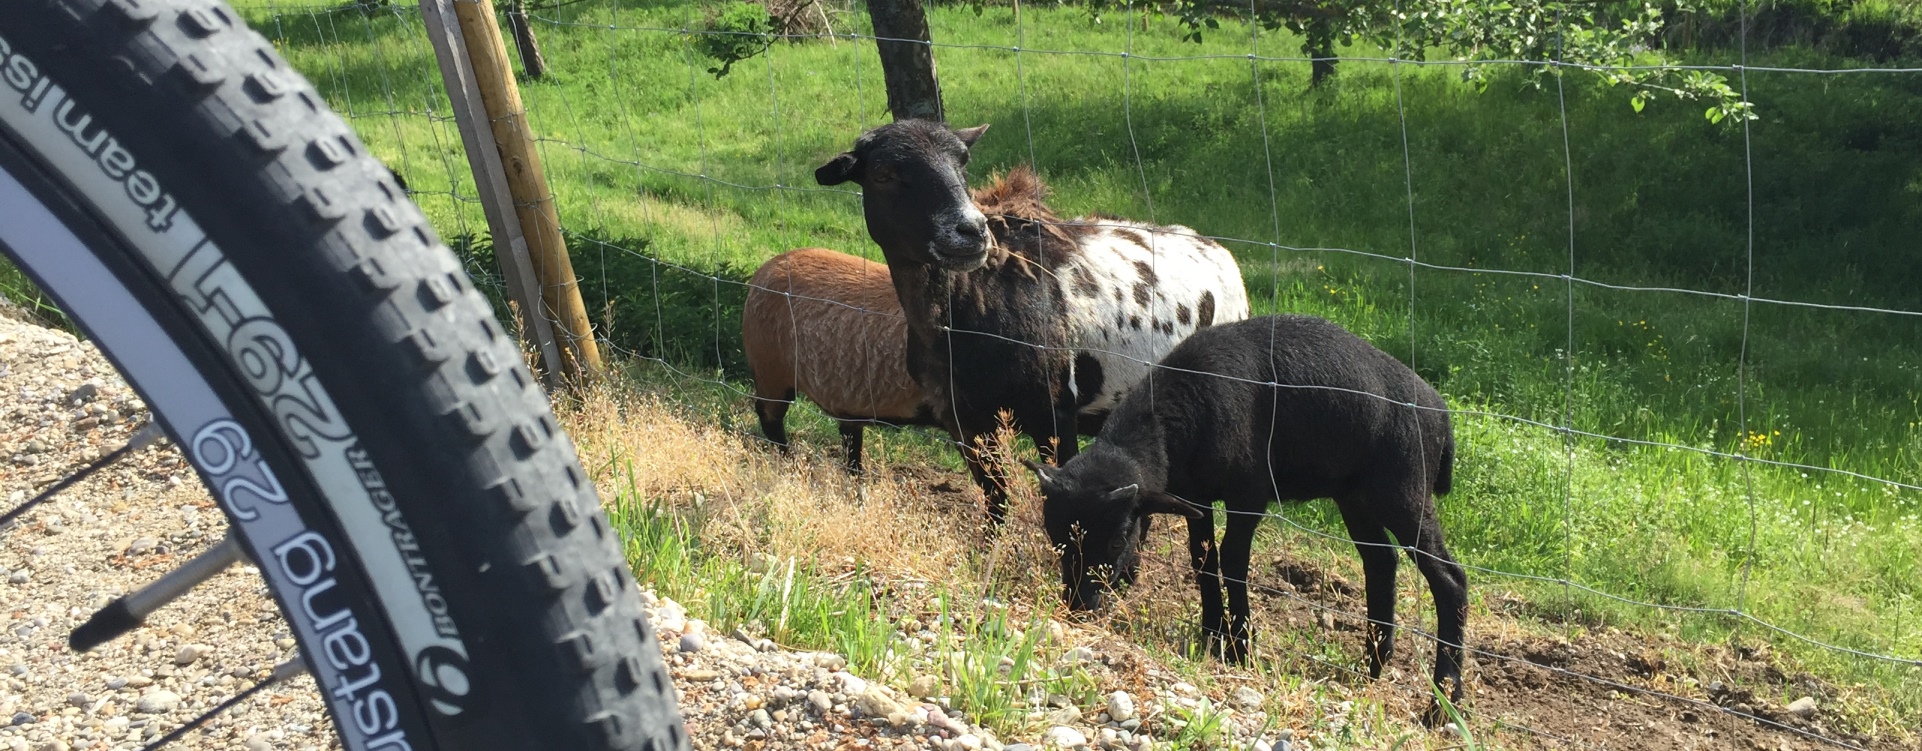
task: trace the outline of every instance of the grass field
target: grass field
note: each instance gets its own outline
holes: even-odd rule
[[[1824,309],[1666,291],[1627,291],[1562,279],[1922,312],[1913,281],[1922,276],[1922,89],[1912,76],[1752,72],[1747,86],[1762,116],[1750,130],[1707,124],[1697,105],[1659,100],[1642,113],[1586,75],[1536,89],[1522,71],[1500,71],[1485,93],[1458,82],[1458,68],[1347,61],[1334,85],[1308,93],[1303,62],[1249,62],[1245,54],[1293,55],[1293,40],[1225,29],[1201,45],[1181,42],[1169,24],[1092,23],[1082,10],[935,8],[937,58],[950,120],[994,126],[976,151],[976,176],[1032,160],[1065,212],[1101,211],[1192,226],[1232,242],[1259,308],[1327,315],[1410,361],[1462,409],[1688,449],[1579,438],[1504,417],[1460,416],[1462,489],[1444,505],[1451,542],[1469,564],[1560,579],[1639,601],[1744,611],[1798,633],[1868,651],[1922,657],[1922,495],[1893,485],[1714,457],[1698,449],[1818,466],[1922,485],[1922,317]],[[741,379],[734,311],[740,278],[775,251],[812,244],[873,256],[854,193],[814,186],[810,171],[887,113],[872,44],[850,39],[781,44],[716,81],[680,29],[701,27],[707,11],[694,4],[593,2],[547,11],[539,28],[552,75],[523,89],[589,297],[613,342],[710,376]],[[446,235],[481,229],[472,196],[427,49],[411,13],[286,13],[255,17],[416,190]],[[1671,622],[1714,639],[1737,624],[1577,596],[1584,618]],[[1811,648],[1797,651],[1842,673],[1914,678],[1913,674]],[[1774,66],[1847,67],[1851,62],[1785,48],[1766,53]],[[1336,530],[1331,507],[1313,504],[1283,512],[1312,529]],[[1527,275],[1407,267],[1410,251],[1423,263]],[[1478,582],[1561,593],[1482,573]],[[745,426],[739,403],[720,419]]]
[[[1646,605],[1740,611],[1809,639],[1878,654],[1922,659],[1922,390],[1922,79],[1912,74],[1748,72],[1745,85],[1762,118],[1748,129],[1706,123],[1701,106],[1660,99],[1642,113],[1583,73],[1537,88],[1522,70],[1498,70],[1485,93],[1460,83],[1460,68],[1347,60],[1331,85],[1307,91],[1307,63],[1246,57],[1295,55],[1295,40],[1227,25],[1202,45],[1181,42],[1172,24],[1111,15],[1098,24],[1077,8],[934,7],[931,16],[949,120],[994,126],[975,151],[974,176],[1032,161],[1064,213],[1099,211],[1190,226],[1223,239],[1238,255],[1258,310],[1326,315],[1411,363],[1459,408],[1457,489],[1443,504],[1443,525],[1479,596],[1516,591],[1563,629],[1626,625],[1705,641],[1768,640],[1800,666],[1838,682],[1867,684],[1881,698],[1861,716],[1881,732],[1913,733],[1922,708],[1922,676],[1915,667],[1857,657],[1737,619]],[[618,351],[663,358],[691,377],[741,382],[737,285],[763,258],[811,244],[876,257],[853,192],[815,187],[811,170],[888,116],[873,43],[854,39],[781,43],[717,81],[689,43],[709,12],[699,4],[597,0],[539,12],[549,78],[522,86],[591,308]],[[366,14],[295,3],[254,3],[249,17],[353,122],[371,148],[404,176],[441,231],[469,250],[477,276],[491,274],[485,229],[427,44],[408,6]],[[950,452],[921,434],[871,438],[871,449],[895,464],[957,465]],[[1752,52],[1753,65],[1843,69],[1857,62],[1788,47]],[[721,428],[750,429],[745,399],[707,389],[707,416]],[[1277,513],[1310,531],[1340,532],[1332,504],[1304,504]],[[1271,525],[1264,544],[1352,557],[1352,550]],[[811,412],[799,418],[802,441],[833,446],[829,423]],[[863,33],[859,14],[834,18],[836,31]],[[1502,573],[1569,580],[1612,597]],[[1709,51],[1692,62],[1727,64],[1734,51]],[[757,535],[781,535],[781,520],[757,519]]]

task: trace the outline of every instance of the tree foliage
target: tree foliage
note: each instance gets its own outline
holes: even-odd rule
[[[1269,31],[1286,29],[1303,38],[1301,50],[1312,61],[1315,86],[1335,73],[1336,47],[1375,46],[1397,60],[1425,61],[1438,54],[1463,64],[1463,79],[1485,87],[1487,65],[1501,60],[1528,63],[1537,85],[1569,71],[1592,72],[1605,85],[1624,87],[1635,112],[1660,99],[1707,102],[1706,118],[1712,122],[1753,119],[1753,108],[1720,72],[1675,68],[1664,47],[1665,14],[1697,12],[1696,0],[1663,3],[1652,0],[1598,0],[1590,3],[1559,0],[1173,0],[1155,7],[1183,27],[1186,40],[1198,42],[1219,30],[1222,18],[1250,21]],[[1127,7],[1117,0],[1090,0],[1095,15]]]

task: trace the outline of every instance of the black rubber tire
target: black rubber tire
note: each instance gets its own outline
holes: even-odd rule
[[[391,176],[310,86],[226,5],[195,0],[10,0],[0,4],[0,95],[26,113],[38,87],[43,117],[92,118],[73,138],[80,148],[98,131],[98,169],[127,187],[124,196],[102,191],[45,143],[0,118],[0,166],[71,229],[179,349],[243,432],[203,446],[204,426],[173,424],[151,388],[130,377],[143,365],[105,346],[207,480],[269,582],[302,642],[302,650],[350,749],[686,749],[689,743],[639,594],[592,486],[511,336]],[[156,262],[160,244],[108,216],[131,196],[170,232],[191,222],[204,232],[216,266],[190,269],[199,248],[173,266]],[[279,506],[234,491],[233,471],[201,454],[204,446],[238,446],[225,465],[243,458],[247,437],[287,499]],[[245,515],[284,506],[339,556],[320,589],[320,546],[262,537]],[[466,653],[409,648],[401,610],[432,612],[435,634]],[[322,406],[318,418],[286,400],[290,382]],[[101,292],[39,282],[62,303]],[[380,509],[382,545],[367,545],[367,505]],[[377,593],[398,586],[419,598],[399,608]],[[254,294],[260,310],[234,314],[240,293]],[[394,720],[369,698],[387,691]],[[343,476],[325,469],[344,461],[356,469]],[[406,563],[399,586],[388,559]],[[314,613],[352,614],[325,624]],[[134,187],[131,166],[152,180]],[[124,149],[110,168],[105,149]],[[90,334],[102,323],[79,319]]]

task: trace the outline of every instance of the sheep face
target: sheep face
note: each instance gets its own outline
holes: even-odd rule
[[[943,124],[922,120],[905,120],[869,130],[857,140],[852,150],[837,156],[816,170],[817,183],[828,186],[853,181],[862,187],[864,213],[870,236],[883,250],[890,264],[917,263],[954,271],[971,271],[985,265],[991,245],[986,218],[970,198],[965,173],[970,148],[988,126],[954,130]]]
[[[1137,483],[1116,479],[1130,475],[1125,466],[1110,467],[1108,472],[1100,471],[1104,456],[1083,454],[1061,469],[1029,462],[1028,466],[1035,471],[1043,494],[1043,523],[1060,560],[1064,600],[1072,610],[1094,610],[1105,606],[1107,592],[1121,590],[1135,582],[1139,566],[1139,546],[1149,530],[1152,513],[1172,513],[1199,519],[1202,512],[1162,492],[1145,490]]]

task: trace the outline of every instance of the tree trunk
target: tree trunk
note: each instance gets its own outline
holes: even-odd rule
[[[543,77],[545,70],[545,63],[538,46],[537,41],[528,19],[523,2],[519,0],[514,0],[510,5],[508,13],[509,22],[522,63],[525,76],[532,80],[538,80]]]
[[[930,41],[930,32],[924,11],[918,0],[869,0],[869,8],[885,79],[889,109],[896,120],[917,118],[941,121],[945,119]]]
[[[1326,20],[1318,19],[1309,23],[1303,45],[1303,51],[1311,60],[1311,88],[1317,87],[1336,72],[1336,57],[1334,49],[1334,35],[1330,23]]]

